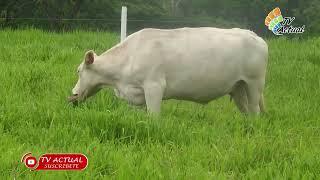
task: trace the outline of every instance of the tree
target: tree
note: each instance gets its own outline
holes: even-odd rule
[[[152,26],[157,27],[201,26],[236,27],[248,28],[255,31],[260,34],[268,32],[264,25],[264,19],[271,10],[276,7],[280,7],[285,16],[296,16],[296,22],[300,24],[306,24],[306,30],[310,32],[320,32],[320,12],[320,4],[319,0],[311,0],[307,1],[299,0],[235,0],[160,0],[156,1],[150,0],[31,0],[27,1],[23,0],[0,0],[0,16],[6,19],[0,22],[1,26],[20,26],[25,24],[50,29],[61,29],[80,28],[109,28],[111,29],[119,27],[120,11],[122,4],[128,7],[128,15],[129,19],[135,19],[152,21],[152,25],[139,21],[131,22],[130,27],[135,27],[139,28]],[[71,19],[105,19],[98,23],[94,21],[61,21],[66,18]],[[49,21],[21,20],[15,20],[11,18],[31,18],[29,17],[45,18]],[[172,19],[177,20],[176,24],[163,23],[158,21],[160,19]],[[179,24],[180,21],[187,22]]]

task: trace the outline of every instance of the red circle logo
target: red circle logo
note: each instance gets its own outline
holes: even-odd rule
[[[30,156],[26,158],[25,161],[25,165],[29,168],[34,168],[35,167],[37,163],[37,159],[35,157],[31,156]]]

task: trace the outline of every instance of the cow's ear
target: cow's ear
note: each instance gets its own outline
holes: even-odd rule
[[[89,50],[91,51],[86,52],[85,57],[85,64],[88,65],[93,64],[94,60],[94,58],[95,54],[93,50]]]

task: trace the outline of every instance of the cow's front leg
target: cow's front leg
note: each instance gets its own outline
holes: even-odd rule
[[[161,102],[163,97],[164,87],[159,83],[146,83],[144,87],[145,100],[146,102],[148,112],[159,114],[161,110]]]

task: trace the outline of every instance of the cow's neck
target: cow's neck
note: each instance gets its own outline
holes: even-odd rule
[[[125,45],[121,44],[112,48],[99,56],[97,60],[97,67],[99,74],[100,72],[103,77],[103,81],[104,79],[103,85],[110,86],[115,86],[119,80],[120,80],[122,75],[123,69],[127,63],[126,63],[128,58],[127,54],[128,53],[124,51],[124,46]]]

